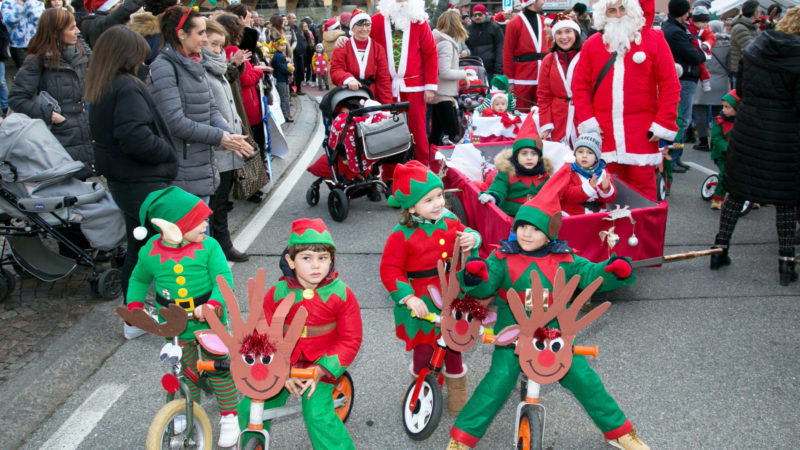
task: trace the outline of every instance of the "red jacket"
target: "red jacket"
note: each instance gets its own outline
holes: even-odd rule
[[[366,58],[363,74],[357,56],[352,46],[359,44],[352,36],[344,47],[335,49],[332,56],[330,68],[331,81],[338,86],[343,86],[353,79],[371,79],[375,82],[370,87],[376,100],[382,104],[392,103],[391,88],[391,78],[388,69],[384,47],[374,39],[368,39],[369,44],[362,44],[361,49],[369,45],[369,53]]]
[[[403,33],[403,40],[399,65],[394,66],[393,44],[389,19],[379,13],[373,16],[370,37],[384,47],[387,58],[387,65],[392,78],[392,92],[394,97],[399,97],[399,92],[420,92],[438,89],[438,53],[429,25],[424,22],[416,22],[411,24],[408,31]]]
[[[262,79],[263,74],[262,70],[254,69],[248,61],[244,62],[245,67],[240,76],[241,91],[243,104],[250,127],[261,123],[263,115],[261,109],[261,104],[258,86],[258,82]],[[240,49],[235,46],[229,46],[225,48],[226,57],[229,58]]]
[[[549,140],[559,142],[565,137],[570,114],[570,108],[572,104],[571,83],[575,69],[580,57],[580,53],[557,51],[546,56],[542,62],[542,66],[537,93],[539,112],[540,133],[552,129]],[[572,128],[573,138],[576,137],[575,133],[576,123],[573,111],[572,120]],[[560,64],[561,72],[556,64],[556,59]],[[567,55],[571,59],[567,65]]]
[[[548,53],[547,38],[541,39],[544,34],[544,19],[541,15],[537,15],[539,23],[538,30],[538,36],[530,32],[524,14],[519,14],[510,21],[506,27],[503,51],[503,72],[508,78],[510,84],[521,85],[534,85],[538,84],[540,61],[515,62],[514,58],[530,53]]]
[[[591,187],[588,179],[574,171],[571,171],[569,181],[567,185],[561,193],[560,199],[562,211],[568,215],[578,215],[596,212],[586,208],[583,204],[587,202],[598,202],[607,204],[615,200],[616,196],[616,191],[612,178],[607,193],[601,190],[600,184],[605,177],[610,177],[608,171],[604,169],[598,178],[596,188]],[[563,170],[570,170],[569,167],[564,167]],[[600,209],[605,211],[605,205]]]

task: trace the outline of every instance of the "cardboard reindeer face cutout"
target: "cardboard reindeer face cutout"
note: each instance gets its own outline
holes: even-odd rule
[[[462,298],[458,298],[460,287],[454,266],[448,278],[445,273],[444,266],[440,259],[437,268],[443,297],[434,286],[429,286],[429,293],[435,304],[442,310],[440,327],[442,336],[448,348],[454,351],[461,352],[469,350],[479,339],[481,325],[487,325],[496,321],[496,313],[488,311],[487,306],[491,299],[480,299],[467,295]],[[461,255],[460,248],[456,240],[452,261],[461,261]],[[465,267],[462,262],[461,267]]]
[[[265,400],[278,394],[283,387],[290,373],[291,355],[304,327],[308,313],[303,307],[299,308],[284,335],[284,322],[294,301],[294,294],[289,295],[280,302],[270,323],[264,318],[263,303],[265,288],[265,270],[259,269],[255,279],[251,278],[247,282],[250,311],[246,322],[242,322],[237,301],[230,287],[222,276],[217,276],[217,281],[227,305],[232,326],[232,336],[213,313],[205,316],[211,329],[227,347],[230,358],[230,371],[236,387],[247,397],[257,400]],[[207,347],[202,334],[197,334],[202,344]]]
[[[529,318],[526,313],[524,304],[517,293],[513,290],[509,290],[509,305],[518,324],[506,327],[498,333],[495,341],[495,345],[508,345],[516,341],[515,353],[519,356],[519,363],[522,370],[528,378],[541,384],[556,382],[565,376],[571,366],[573,354],[573,342],[576,334],[598,318],[610,307],[610,303],[606,302],[596,307],[578,321],[577,316],[581,308],[602,283],[602,278],[598,278],[579,294],[568,308],[568,303],[572,297],[580,281],[580,276],[575,276],[566,284],[563,269],[559,268],[553,281],[552,303],[547,309],[542,303],[534,302]],[[531,273],[532,298],[543,298],[544,292],[538,273],[534,269]],[[560,329],[544,327],[553,319],[557,319]]]

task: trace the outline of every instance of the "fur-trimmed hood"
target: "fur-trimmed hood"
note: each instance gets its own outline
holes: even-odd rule
[[[130,19],[129,28],[136,32],[144,37],[160,34],[159,19],[158,17],[149,12],[143,12],[132,15]]]
[[[516,176],[516,171],[510,161],[513,151],[512,149],[506,149],[497,154],[494,161],[495,165],[499,171],[506,173],[510,177]],[[544,167],[546,173],[552,174],[553,169],[553,165],[552,161],[545,157],[541,157]]]

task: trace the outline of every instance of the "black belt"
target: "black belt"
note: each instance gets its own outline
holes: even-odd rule
[[[375,84],[375,82],[374,78],[369,77],[371,78],[360,79],[356,79],[363,85],[361,86],[369,87],[374,84]]]
[[[408,271],[407,274],[408,278],[418,279],[434,277],[438,276],[438,271],[437,267],[432,269],[425,270],[419,271]],[[445,272],[449,272],[451,265],[449,259],[445,264]]]
[[[515,56],[513,59],[514,62],[530,62],[542,60],[548,53],[527,53],[519,56]]]
[[[599,211],[604,205],[604,203],[600,201],[593,201],[589,202],[585,202],[581,205],[586,209],[590,210],[594,212],[599,212]]]
[[[211,291],[205,294],[197,297],[191,297],[184,299],[177,299],[172,301],[158,294],[155,295],[156,302],[164,307],[168,307],[171,304],[175,304],[186,310],[189,313],[199,306],[206,303],[210,299]]]

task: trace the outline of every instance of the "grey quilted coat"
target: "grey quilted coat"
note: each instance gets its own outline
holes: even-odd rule
[[[151,66],[149,82],[152,95],[159,111],[169,127],[174,145],[178,152],[178,173],[174,184],[191,193],[201,197],[213,195],[219,184],[219,175],[215,160],[214,149],[221,141],[224,131],[232,132],[217,108],[204,67],[199,63],[174,50],[171,46],[165,45]]]
[[[85,52],[80,52],[75,45],[71,45],[62,50],[57,64],[53,64],[48,56],[41,58],[35,55],[28,55],[16,76],[10,90],[8,100],[9,106],[13,111],[23,113],[32,118],[42,119],[49,127],[52,133],[75,161],[83,161],[87,167],[76,175],[82,179],[91,175],[94,158],[89,127],[88,114],[84,106],[84,84],[90,53],[87,46]],[[51,116],[54,108],[60,108],[60,113],[67,119],[59,124],[51,124]]]

